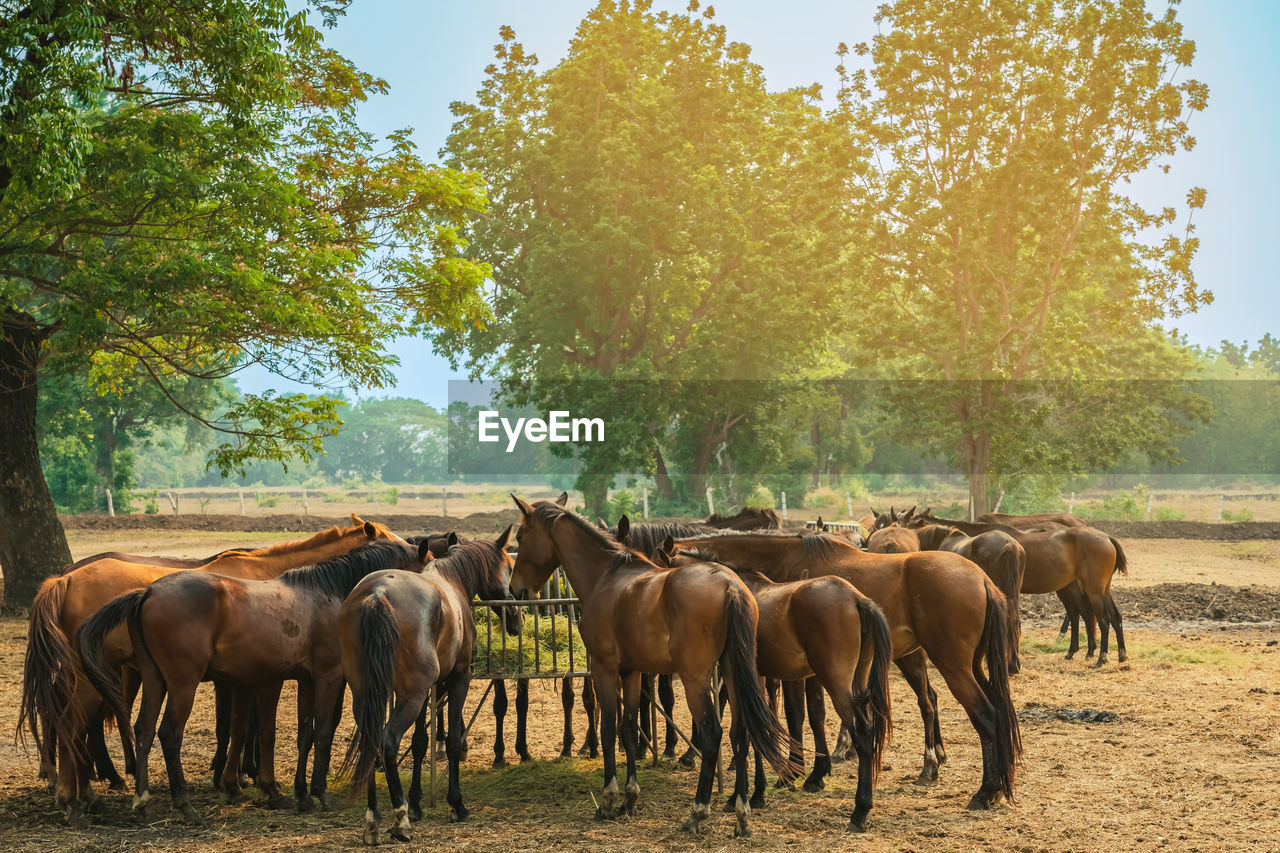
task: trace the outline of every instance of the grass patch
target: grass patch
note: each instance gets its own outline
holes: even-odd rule
[[[1211,645],[1177,646],[1159,645],[1151,646],[1145,644],[1128,649],[1128,663],[1141,663],[1175,665],[1204,666],[1224,669],[1245,667],[1251,663],[1246,656],[1227,648]],[[1022,655],[1063,655],[1069,646],[1069,638],[1065,636],[1051,640],[1024,635],[1021,647]],[[1077,660],[1082,660],[1087,649],[1082,630],[1081,649],[1077,654]],[[1115,661],[1117,652],[1113,636],[1111,641],[1110,660]]]
[[[1221,555],[1233,559],[1266,561],[1272,558],[1271,549],[1268,542],[1256,540],[1246,540],[1233,542],[1220,542],[1212,543],[1215,551]]]

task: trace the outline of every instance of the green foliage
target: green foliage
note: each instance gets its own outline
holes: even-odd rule
[[[1153,508],[1152,518],[1156,521],[1181,521],[1185,520],[1185,513],[1173,507],[1162,506]]]
[[[400,491],[398,487],[392,486],[382,493],[381,494],[380,499],[389,505],[393,506],[399,503]]]
[[[281,501],[281,496],[276,494],[264,493],[260,492],[255,494],[254,498],[257,506],[264,508],[270,508],[278,506]]]
[[[1235,512],[1225,509],[1223,510],[1222,515],[1223,520],[1227,522],[1250,522],[1255,520],[1254,514],[1249,508],[1244,508]]]
[[[1128,491],[1120,491],[1105,498],[1100,505],[1092,501],[1089,507],[1083,514],[1091,520],[1109,520],[1132,521],[1143,520],[1145,516],[1145,487],[1136,495]]]
[[[776,505],[773,494],[765,485],[757,485],[744,500],[744,506],[752,508],[774,509]]]
[[[1065,512],[1067,506],[1061,497],[1061,479],[1055,477],[1031,475],[1020,479],[1014,488],[1006,492],[1000,510],[1012,514],[1030,514],[1046,512]]]
[[[845,502],[844,497],[833,489],[825,487],[818,488],[805,494],[803,505],[807,508],[818,510],[828,510],[842,506]]]
[[[159,491],[153,490],[145,496],[144,505],[144,514],[154,515],[159,513]]]
[[[615,522],[623,515],[635,516],[639,508],[634,494],[627,490],[619,490],[612,495],[608,502],[608,520]]]

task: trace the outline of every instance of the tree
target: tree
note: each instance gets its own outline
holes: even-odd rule
[[[5,603],[28,603],[42,578],[64,567],[70,555],[39,465],[35,420],[39,379],[76,372],[92,357],[105,358],[120,376],[143,375],[181,409],[175,388],[188,379],[220,378],[251,362],[301,381],[377,386],[388,381],[393,360],[382,344],[391,334],[479,322],[488,315],[479,289],[488,269],[462,256],[457,230],[466,214],[484,205],[477,179],[422,164],[404,131],[379,144],[354,121],[357,103],[386,87],[322,45],[321,34],[281,0],[233,0],[213,8],[191,0],[160,4],[115,1],[91,4],[4,3],[0,24],[0,434],[0,561],[5,571]],[[225,473],[255,458],[308,457],[338,423],[332,399],[268,393],[243,397],[213,422],[191,409],[185,413],[229,435],[210,460]],[[330,23],[337,7],[316,3]]]
[[[338,434],[324,439],[324,455],[317,460],[318,472],[333,478],[351,477],[395,483],[420,483],[439,482],[446,476],[447,422],[445,415],[419,400],[405,398],[365,399],[344,413],[344,427]]]
[[[1135,419],[1066,422],[1082,398],[1101,399],[1094,389],[1022,380],[1133,378],[1181,379],[1191,363],[1160,331],[1158,321],[1207,304],[1212,295],[1197,287],[1190,265],[1198,245],[1188,216],[1182,235],[1151,236],[1176,223],[1176,208],[1148,211],[1123,193],[1127,181],[1150,168],[1165,169],[1176,151],[1194,146],[1186,119],[1207,105],[1207,87],[1183,74],[1195,54],[1171,8],[1157,19],[1142,0],[946,3],[935,0],[898,0],[881,6],[875,19],[887,30],[855,51],[873,65],[845,77],[840,110],[865,167],[854,173],[854,201],[868,226],[858,252],[862,304],[877,323],[858,327],[864,357],[892,362],[900,376],[945,380],[930,387],[902,387],[894,409],[969,476],[972,510],[985,512],[996,483],[1006,483],[1037,458],[1063,458],[1046,441],[1067,441],[1078,454],[1071,469],[1113,461],[1115,446],[1165,444],[1170,437],[1127,433]],[[1159,405],[1197,406],[1174,385],[1165,385]],[[1073,427],[1095,427],[1089,435],[1109,438],[1099,449]],[[1186,208],[1201,208],[1205,191],[1192,189]],[[1133,387],[1116,383],[1114,411]]]
[[[675,422],[701,436],[685,474],[703,479],[727,428],[742,423],[740,410],[717,409],[684,393],[686,383],[710,379],[758,379],[803,371],[825,347],[831,320],[821,309],[840,271],[846,145],[817,107],[817,88],[770,93],[745,44],[730,42],[724,29],[692,2],[688,14],[654,13],[649,2],[604,2],[586,16],[561,63],[543,72],[506,27],[475,103],[453,104],[456,122],[445,149],[450,165],[482,173],[490,186],[491,210],[468,231],[473,247],[494,264],[494,324],[438,333],[437,348],[479,375],[499,375],[514,404],[609,415],[610,440],[578,449],[584,465],[579,481],[591,512],[602,511],[607,484],[618,471],[653,470],[661,492],[672,489],[659,442]]]

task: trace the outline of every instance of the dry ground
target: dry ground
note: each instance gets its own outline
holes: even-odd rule
[[[793,849],[798,845],[851,850],[1280,850],[1280,799],[1275,794],[1280,762],[1280,626],[1273,621],[1247,625],[1214,620],[1128,622],[1129,663],[1093,670],[1081,660],[1065,661],[1056,642],[1056,619],[1031,622],[1024,638],[1024,672],[1013,681],[1025,749],[1016,804],[978,815],[963,810],[981,775],[977,738],[955,701],[940,688],[942,725],[950,756],[936,787],[915,787],[922,745],[914,699],[900,678],[892,676],[896,729],[865,836],[844,835],[853,788],[850,765],[841,765],[821,795],[770,791],[769,806],[753,816],[754,838],[735,842],[730,818],[716,814],[699,840],[677,832],[692,800],[696,773],[667,765],[641,770],[641,814],[618,822],[598,823],[590,819],[601,782],[600,760],[557,760],[561,722],[559,696],[546,681],[533,683],[531,748],[538,761],[491,771],[493,723],[487,707],[474,726],[462,787],[472,818],[463,825],[449,825],[443,803],[429,810],[407,849],[507,851],[548,848],[616,850]],[[206,770],[212,749],[212,710],[206,695],[188,727],[184,762],[207,827],[193,829],[167,820],[146,828],[133,823],[127,795],[104,792],[107,808],[100,825],[79,833],[64,827],[50,796],[34,779],[34,760],[6,742],[0,749],[0,844],[8,851],[333,849],[358,845],[362,805],[337,814],[301,815],[268,811],[256,805],[225,806],[209,787]],[[1172,540],[1134,540],[1125,543],[1133,566],[1131,578],[1115,581],[1120,591],[1137,593],[1144,585],[1214,581],[1228,589],[1257,584],[1258,593],[1280,594],[1276,543],[1197,543]],[[13,730],[26,630],[25,621],[0,618],[0,732]],[[242,534],[215,542],[214,538],[156,544],[172,552],[201,554],[245,541]],[[282,708],[277,767],[283,779],[292,763],[290,699]],[[1072,722],[1068,713],[1090,709],[1116,714],[1112,722]],[[77,556],[111,547],[86,536],[72,542]],[[158,749],[151,764],[163,815],[164,777]],[[509,717],[508,758],[514,741],[513,714]],[[351,732],[347,722],[339,732],[339,750]],[[484,688],[474,686],[469,711]]]

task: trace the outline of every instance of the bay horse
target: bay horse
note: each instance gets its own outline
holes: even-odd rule
[[[1057,512],[1017,515],[1004,513],[990,512],[979,516],[976,520],[979,523],[1002,525],[1024,530],[1040,526],[1047,523],[1058,524],[1064,527],[1084,527],[1089,526],[1086,522],[1070,513],[1062,512]]]
[[[960,554],[978,565],[992,580],[1005,596],[1009,613],[1009,641],[1010,653],[1008,669],[1010,675],[1020,672],[1020,595],[1026,571],[1026,552],[1016,539],[1003,531],[995,530],[970,536],[955,528],[945,525],[928,525],[915,530],[921,550],[942,550]]]
[[[421,573],[395,570],[377,572],[364,577],[346,597],[336,619],[342,668],[352,689],[357,730],[351,798],[363,787],[368,791],[363,843],[377,845],[381,816],[377,806],[375,764],[381,760],[393,809],[392,839],[409,841],[410,817],[421,818],[421,770],[427,744],[414,737],[412,782],[406,802],[397,767],[400,744],[410,725],[427,718],[438,685],[447,691],[449,724],[447,728],[448,794],[451,820],[464,821],[468,813],[460,795],[459,768],[463,746],[462,712],[469,687],[476,636],[472,599],[513,600],[509,584],[514,561],[505,549],[511,530],[510,525],[494,542],[468,541],[456,545]],[[518,606],[500,609],[507,634],[519,635],[523,616]],[[394,692],[392,711],[387,718],[387,699]]]
[[[896,522],[888,526],[877,528],[866,541],[866,551],[873,553],[908,553],[922,550],[921,544],[915,531],[905,527],[899,526]]]
[[[874,554],[861,551],[846,540],[828,534],[764,532],[732,533],[676,540],[677,551],[697,550],[741,571],[756,571],[778,582],[830,575],[842,577],[875,602],[888,620],[893,642],[893,657],[916,694],[926,726],[924,766],[917,784],[936,782],[938,765],[946,759],[936,728],[935,694],[928,683],[926,653],[936,666],[981,738],[983,761],[983,782],[968,804],[971,809],[989,809],[1003,796],[1013,800],[1015,769],[1022,747],[1007,674],[1008,618],[1004,596],[978,567],[963,557],[947,552],[920,552],[904,554]]]
[[[290,569],[313,564],[347,553],[377,538],[404,542],[384,525],[363,521],[353,514],[351,528],[334,527],[306,538],[255,549],[237,549],[221,552],[197,567],[187,569],[104,558],[44,581],[33,602],[30,614],[19,721],[20,731],[25,717],[30,723],[43,764],[51,777],[57,774],[57,804],[68,807],[68,822],[85,827],[90,819],[76,804],[92,804],[96,799],[89,785],[89,758],[86,737],[100,758],[106,756],[100,716],[104,712],[100,696],[84,676],[70,639],[85,620],[118,595],[145,587],[158,578],[178,572],[191,571],[251,579],[271,579]],[[121,627],[106,640],[107,654],[113,665],[125,666],[132,654],[129,633]],[[133,761],[128,713],[117,720],[129,772]],[[139,682],[129,677],[125,686],[126,712],[133,702]],[[224,754],[223,738],[229,737],[224,715],[219,724],[220,755]],[[124,785],[112,766],[107,776],[116,788]]]
[[[611,819],[620,812],[615,752],[621,695],[622,738],[628,767],[622,810],[632,815],[640,793],[635,769],[641,673],[678,673],[683,685],[702,762],[693,810],[681,829],[694,834],[710,813],[710,797],[722,732],[712,687],[713,668],[719,663],[734,711],[730,742],[741,745],[749,740],[784,780],[796,774],[779,742],[787,733],[768,706],[756,669],[756,627],[759,615],[753,596],[739,578],[723,566],[701,563],[665,570],[565,508],[566,493],[557,502],[539,501],[532,505],[512,496],[522,515],[512,589],[518,597],[535,596],[555,568],[562,565],[582,607],[579,630],[589,654],[599,707],[605,782],[596,818]],[[749,804],[744,779],[735,791],[735,835],[748,835]]]
[[[313,709],[315,758],[310,793],[327,805],[327,777],[338,696],[345,686],[336,637],[340,603],[362,578],[374,571],[404,568],[421,569],[432,557],[425,544],[415,548],[403,542],[380,540],[314,566],[291,570],[271,580],[246,580],[201,572],[179,572],[160,578],[145,588],[115,598],[82,625],[75,636],[86,675],[116,714],[125,714],[118,669],[104,657],[104,640],[126,621],[143,682],[141,707],[135,727],[137,763],[133,809],[145,824],[151,822],[149,760],[163,701],[165,714],[159,730],[174,806],[190,824],[202,822],[192,807],[181,763],[182,741],[198,684],[211,676],[248,689],[237,692],[237,715],[247,715],[249,701],[258,698],[260,751],[258,783],[272,800],[282,795],[274,778],[275,709],[283,680],[298,679],[299,729],[299,765],[294,792],[306,800],[307,790],[297,790],[312,743],[304,743],[303,707]],[[237,731],[233,726],[231,752],[220,783],[225,794],[235,799],[239,794]]]
[[[757,637],[757,664],[760,675],[803,687],[809,701],[810,721],[815,740],[815,766],[803,789],[814,793],[824,787],[823,777],[830,773],[831,765],[825,732],[825,690],[844,726],[853,732],[859,760],[854,810],[847,829],[864,832],[883,749],[892,729],[887,671],[893,648],[888,624],[879,608],[844,579],[833,575],[777,584],[758,572],[738,573],[756,599],[760,615]],[[676,554],[669,538],[655,561],[661,566],[674,567],[700,562],[716,563],[709,555],[695,550]],[[756,752],[753,809],[764,805],[765,778],[762,757]],[[735,772],[745,777],[746,755],[734,755]],[[793,747],[803,733],[797,728],[791,731]]]
[[[782,526],[781,517],[777,511],[771,508],[763,508],[744,506],[735,515],[726,516],[713,513],[703,523],[713,528],[739,530],[778,529]]]
[[[1107,662],[1109,630],[1114,624],[1118,649],[1118,660],[1123,663],[1127,658],[1123,635],[1122,619],[1111,595],[1111,583],[1114,572],[1127,573],[1127,559],[1120,544],[1114,537],[1088,526],[1067,527],[1055,526],[1037,531],[1026,531],[1015,528],[943,519],[922,515],[911,523],[919,526],[932,523],[947,524],[972,536],[992,530],[1001,530],[1015,539],[1025,549],[1027,561],[1022,590],[1023,594],[1042,594],[1056,592],[1078,582],[1102,630],[1097,667]]]

